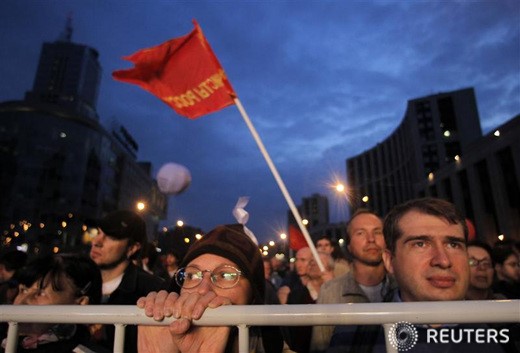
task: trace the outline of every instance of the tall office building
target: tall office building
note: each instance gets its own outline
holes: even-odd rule
[[[443,197],[455,203],[475,224],[479,237],[493,242],[500,234],[505,233],[510,237],[520,238],[518,222],[520,211],[518,205],[507,201],[507,192],[498,189],[504,187],[507,178],[511,183],[512,190],[518,190],[518,171],[520,167],[520,155],[515,138],[502,136],[499,140],[482,136],[475,94],[472,87],[460,90],[432,95],[415,99],[409,101],[403,120],[393,133],[383,141],[372,148],[354,157],[347,159],[347,180],[351,196],[351,213],[358,207],[369,207],[384,216],[392,206],[413,198],[425,196],[436,196]],[[511,162],[507,168],[504,163],[500,164],[502,168],[493,168],[497,160],[506,160]],[[512,145],[505,152],[501,152],[506,141]],[[499,184],[489,183],[484,180],[496,180]],[[492,157],[493,152],[499,155]],[[506,130],[515,131],[511,127]],[[486,177],[488,173],[494,177]],[[512,177],[505,177],[511,173]]]
[[[71,42],[72,32],[71,19],[69,18],[64,32],[58,41],[43,44],[38,67],[32,91],[26,93],[26,101],[33,103],[46,103],[59,106],[63,109],[67,109],[76,114],[98,120],[96,109],[101,77],[101,67],[98,60],[99,55],[97,51],[90,47]]]
[[[151,174],[151,164],[136,161],[138,145],[122,125],[113,125],[110,131],[100,125],[96,108],[101,72],[97,51],[87,46],[71,43],[71,30],[69,22],[64,36],[54,43],[44,43],[33,88],[26,96],[25,100],[0,103],[0,197],[0,245],[6,247],[28,243],[34,250],[52,247],[61,248],[81,245],[86,220],[99,218],[116,209],[135,209],[138,201],[147,204],[143,214],[148,226],[149,237],[153,237],[158,221],[166,216],[167,197],[159,192],[157,185]]]
[[[309,197],[302,198],[302,203],[299,207],[299,210],[302,217],[308,221],[308,227],[314,227],[320,225],[324,225],[329,223],[329,206],[327,197],[319,194],[314,194]]]
[[[325,235],[334,240],[344,239],[346,234],[346,226],[344,222],[336,223],[330,223],[329,208],[328,198],[326,196],[319,194],[314,194],[310,196],[302,198],[301,204],[297,207],[300,215],[306,221],[306,227],[311,237],[314,242],[320,237]],[[295,219],[290,209],[288,212],[288,224],[296,225]]]
[[[520,240],[520,114],[512,119],[465,147],[465,153],[452,162],[438,169],[418,186],[418,196],[429,196],[445,198],[455,203],[474,224],[479,238],[492,244],[500,240]]]

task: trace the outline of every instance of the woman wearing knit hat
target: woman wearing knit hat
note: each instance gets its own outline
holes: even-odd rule
[[[153,292],[138,300],[137,306],[145,309],[146,315],[160,321],[167,317],[177,318],[168,327],[158,326],[140,326],[138,344],[140,352],[238,352],[237,328],[227,327],[209,327],[193,326],[191,321],[200,319],[207,308],[214,308],[224,305],[264,304],[265,282],[262,258],[257,246],[245,233],[242,224],[217,227],[191,246],[175,276],[172,291]],[[252,352],[283,352],[284,344],[279,328],[269,326],[251,330],[250,344]]]

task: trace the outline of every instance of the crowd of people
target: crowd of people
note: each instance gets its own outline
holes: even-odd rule
[[[192,245],[184,256],[171,248],[159,262],[154,247],[148,243],[145,224],[141,217],[130,211],[114,211],[97,222],[97,235],[93,238],[89,254],[57,254],[28,258],[25,253],[17,250],[3,253],[0,257],[0,303],[16,305],[137,305],[148,316],[159,322],[170,316],[176,319],[168,326],[127,326],[125,335],[124,352],[238,352],[238,333],[236,327],[203,327],[192,324],[207,311],[223,305],[262,305],[321,304],[520,299],[520,258],[518,242],[502,241],[491,245],[478,240],[469,241],[466,221],[453,204],[438,198],[421,198],[395,206],[384,218],[366,209],[360,209],[352,215],[347,225],[346,252],[341,251],[334,239],[322,235],[314,244],[323,269],[319,267],[309,247],[299,248],[291,265],[279,258],[264,258],[241,224],[218,226]],[[381,325],[341,325],[333,326],[251,327],[250,352],[385,352],[385,335]],[[115,328],[111,325],[93,325],[21,323],[19,327],[18,352],[111,352]],[[428,345],[426,330],[441,330],[446,327],[470,330],[496,326],[482,324],[441,325],[416,325],[419,338],[412,352],[520,352],[519,323],[502,324],[509,332],[508,342],[453,342],[441,345]],[[0,340],[7,335],[7,326],[3,322],[0,327]],[[5,338],[1,350],[5,349]]]

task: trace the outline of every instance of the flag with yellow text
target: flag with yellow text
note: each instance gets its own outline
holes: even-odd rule
[[[171,107],[179,114],[191,119],[195,119],[203,115],[211,113],[233,104],[236,95],[221,66],[196,21],[193,21],[195,27],[192,32],[184,36],[172,39],[157,46],[139,51],[129,56],[122,58],[133,63],[135,67],[130,69],[114,71],[112,75],[114,79],[125,82],[135,84],[156,96]]]

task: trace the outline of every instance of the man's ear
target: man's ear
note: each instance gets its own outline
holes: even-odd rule
[[[382,254],[382,257],[386,271],[391,274],[395,273],[394,272],[392,261],[393,260],[393,256],[390,250],[386,249],[385,249]]]
[[[137,252],[141,249],[141,244],[137,242],[133,243],[133,244],[128,246],[127,253],[127,258],[130,258]]]
[[[76,304],[81,305],[88,305],[89,303],[89,297],[87,296],[82,296],[76,299]]]

